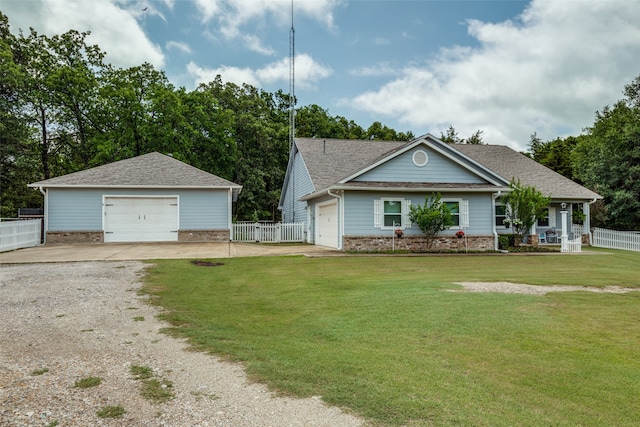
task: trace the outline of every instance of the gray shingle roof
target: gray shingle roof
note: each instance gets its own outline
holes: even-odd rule
[[[316,192],[336,185],[342,180],[369,166],[414,142],[353,140],[296,138],[296,145],[303,158]],[[492,145],[453,145],[446,145],[456,150],[508,181],[516,177],[523,185],[532,186],[543,193],[557,199],[571,199],[592,200],[601,196],[506,146]],[[403,183],[399,183],[383,185],[391,187],[402,187]]]
[[[452,144],[451,147],[472,158],[477,162],[490,169],[509,181],[513,178],[519,179],[521,184],[534,187],[543,194],[558,199],[591,199],[602,198],[598,194],[582,186],[526,156],[506,146],[493,145]]]
[[[296,138],[295,142],[301,154],[316,190],[322,190],[334,184],[382,158],[406,144],[405,142],[370,140],[349,140],[322,138],[315,139],[309,138]]]
[[[147,187],[218,188],[232,188],[239,191],[241,186],[232,182],[189,165],[171,157],[155,152],[146,154],[81,171],[30,184],[29,187],[132,187],[136,186]]]

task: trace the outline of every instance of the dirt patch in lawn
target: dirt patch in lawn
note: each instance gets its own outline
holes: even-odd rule
[[[613,286],[609,286],[600,288],[596,287],[578,286],[542,286],[505,282],[455,282],[455,284],[463,286],[464,290],[450,290],[453,292],[480,292],[478,293],[494,292],[514,294],[542,295],[552,292],[568,292],[583,291],[601,293],[611,293],[620,294],[639,290],[634,288],[625,288]]]

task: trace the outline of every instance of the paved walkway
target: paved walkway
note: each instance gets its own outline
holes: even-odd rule
[[[312,245],[294,244],[290,245],[276,244],[232,243],[138,243],[55,245],[47,245],[0,253],[0,264],[31,263],[88,261],[110,261],[187,258],[216,258],[293,255],[300,254],[311,256],[335,254],[340,253],[334,249]]]

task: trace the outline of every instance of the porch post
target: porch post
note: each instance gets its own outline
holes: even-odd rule
[[[564,202],[562,207],[561,214],[562,229],[561,242],[561,252],[567,252],[568,250],[568,243],[567,222],[567,218],[568,210],[567,212]]]

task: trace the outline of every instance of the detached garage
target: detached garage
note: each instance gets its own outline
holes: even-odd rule
[[[228,241],[231,235],[232,221],[232,205],[237,199],[241,186],[167,156],[155,152],[79,172],[29,184],[43,193],[45,198],[45,230],[47,243],[120,242],[203,241]]]

